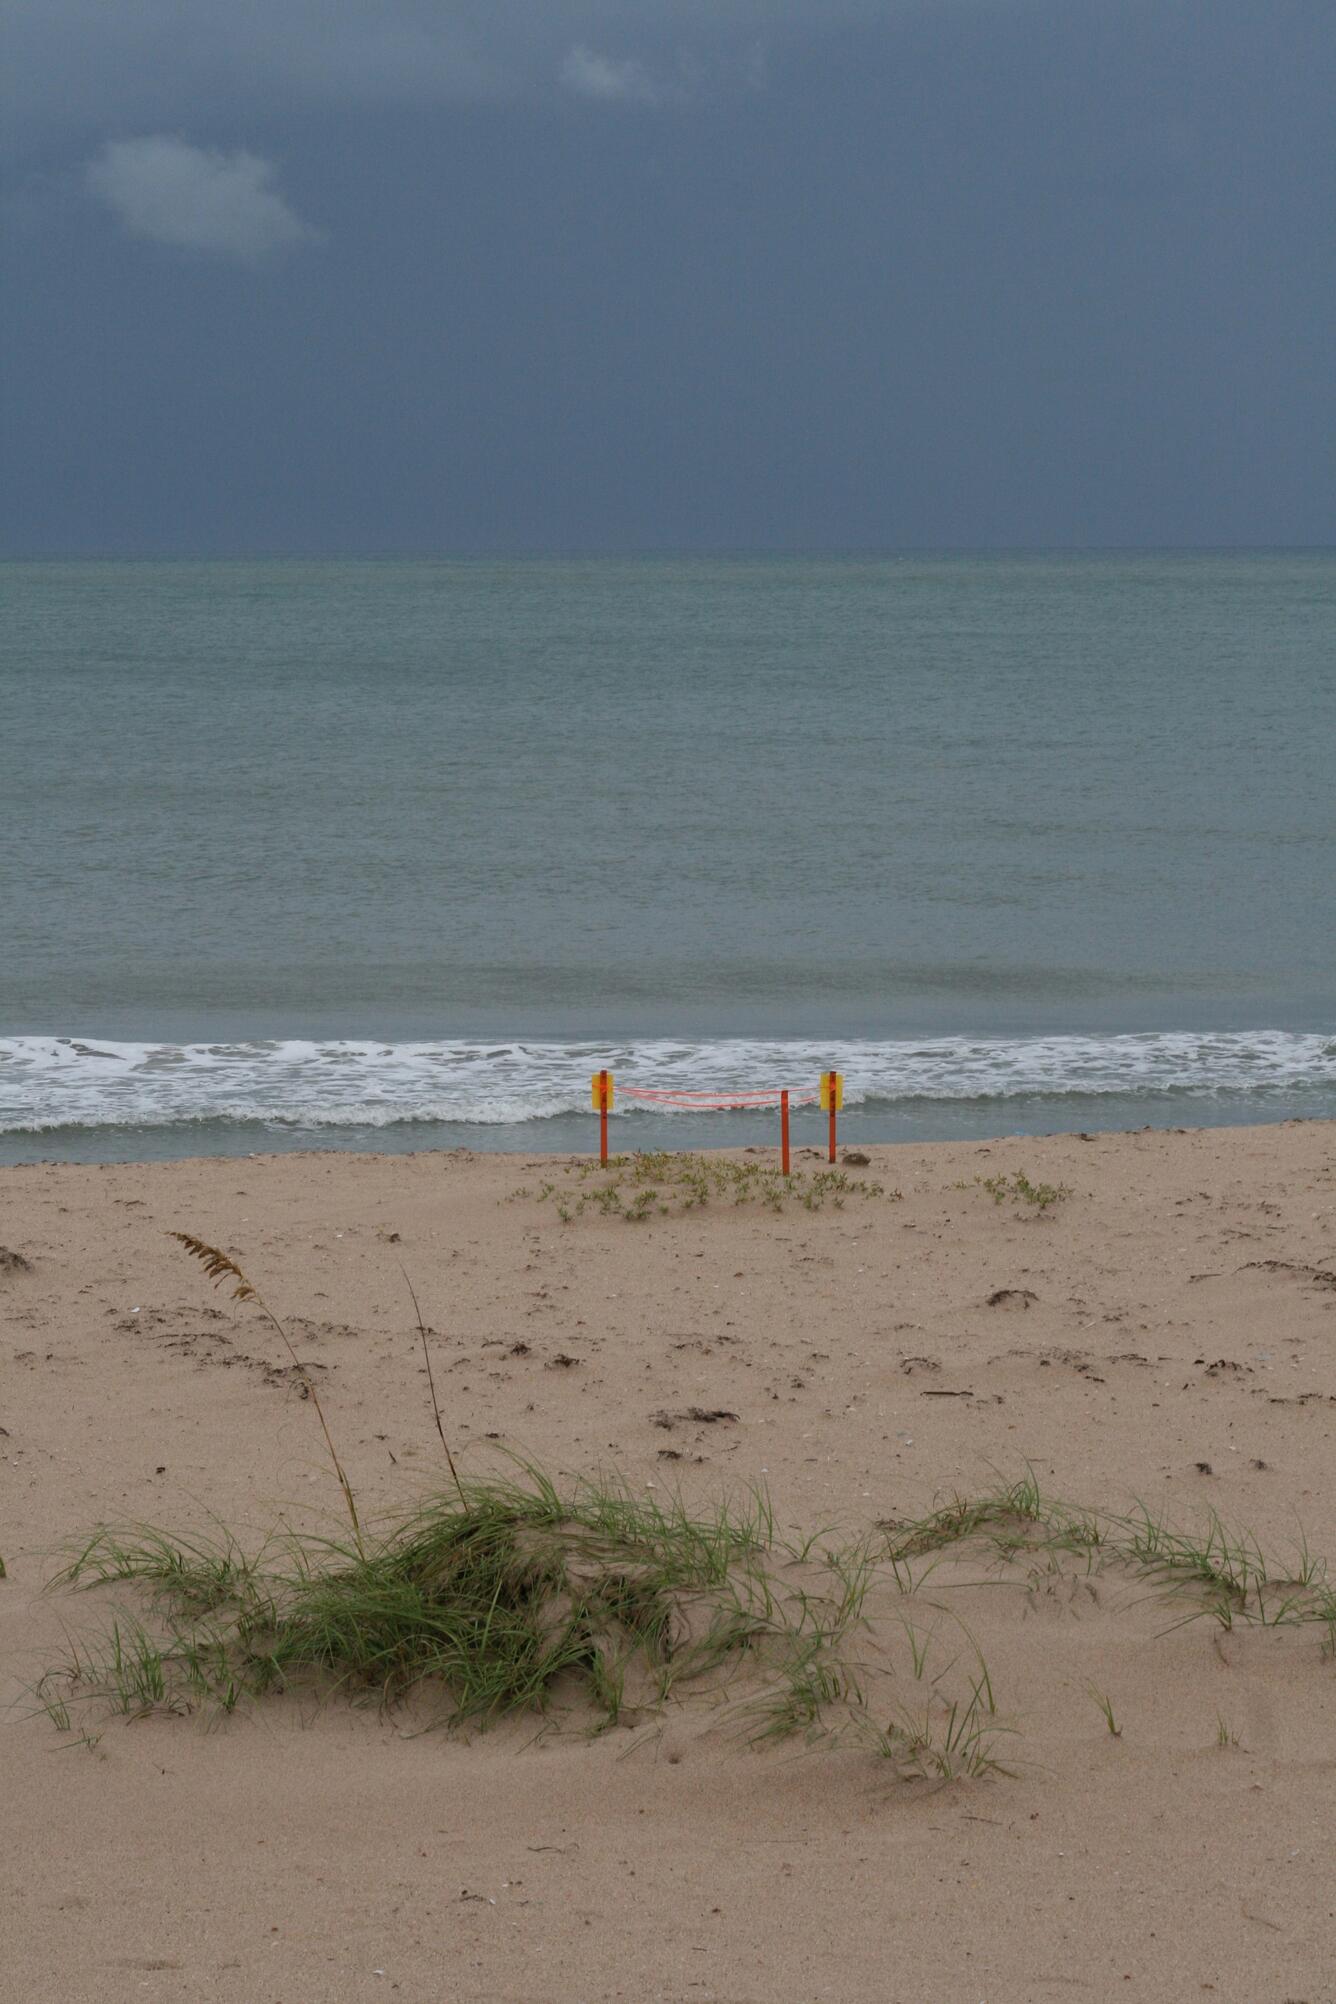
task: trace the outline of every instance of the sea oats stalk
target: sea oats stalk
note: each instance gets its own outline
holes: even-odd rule
[[[435,1424],[456,1490],[466,1511],[469,1506],[443,1427],[435,1385],[428,1333],[413,1284],[405,1268],[400,1263],[406,1286],[412,1300],[423,1351]]]
[[[343,1493],[358,1551],[363,1549],[362,1531],[352,1488],[334,1443],[315,1384],[297,1354],[284,1325],[236,1262],[221,1250],[190,1234],[174,1230],[168,1235],[183,1244],[189,1254],[200,1262],[216,1286],[228,1280],[235,1282],[231,1298],[240,1302],[252,1301],[267,1319],[283,1342],[318,1418],[333,1466]]]

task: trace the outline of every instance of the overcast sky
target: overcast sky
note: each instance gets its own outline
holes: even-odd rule
[[[418,0],[8,0],[6,37],[3,549],[8,555],[1336,543],[1336,0]]]

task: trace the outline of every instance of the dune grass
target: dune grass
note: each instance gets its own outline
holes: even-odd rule
[[[155,1529],[99,1530],[73,1554],[53,1584],[76,1588],[130,1582],[146,1594],[148,1619],[119,1615],[96,1643],[74,1644],[45,1687],[65,1707],[72,1696],[98,1699],[120,1710],[223,1708],[281,1690],[341,1692],[387,1704],[427,1689],[437,1695],[441,1718],[457,1724],[561,1707],[605,1727],[664,1704],[688,1686],[721,1697],[746,1668],[751,1731],[762,1739],[812,1723],[822,1704],[855,1690],[840,1647],[859,1618],[864,1584],[860,1566],[844,1557],[806,1563],[778,1541],[764,1496],[702,1514],[639,1497],[610,1482],[587,1481],[561,1491],[537,1469],[525,1468],[515,1479],[463,1484],[375,1533],[364,1528],[358,1540],[288,1535],[249,1557],[228,1533],[180,1540]]]
[[[871,1539],[822,1546],[779,1539],[765,1495],[703,1513],[639,1497],[605,1480],[558,1488],[536,1468],[521,1468],[513,1479],[464,1484],[377,1531],[364,1526],[359,1540],[286,1534],[249,1556],[227,1531],[181,1539],[151,1527],[100,1529],[71,1553],[52,1585],[76,1590],[127,1584],[139,1592],[136,1611],[117,1611],[97,1635],[70,1643],[37,1690],[51,1723],[70,1733],[81,1705],[134,1717],[154,1712],[223,1714],[282,1693],[394,1705],[410,1700],[429,1722],[462,1728],[525,1713],[594,1732],[659,1720],[669,1705],[693,1705],[757,1747],[788,1739],[862,1744],[906,1778],[952,1779],[1013,1772],[999,1758],[1000,1723],[986,1661],[961,1625],[937,1606],[925,1610],[923,1633],[904,1621],[916,1698],[888,1701],[885,1651],[867,1651],[869,1592],[900,1592]],[[975,1667],[963,1680],[955,1675],[962,1636]],[[940,1660],[943,1618],[958,1643]],[[875,1667],[877,1695],[868,1700],[863,1676]]]
[[[485,1481],[460,1478],[437,1399],[428,1333],[410,1285],[449,1486],[378,1526],[364,1520],[319,1399],[282,1324],[231,1256],[188,1234],[175,1234],[191,1257],[278,1332],[306,1387],[345,1505],[348,1531],[329,1535],[282,1530],[252,1550],[225,1527],[184,1537],[153,1526],[100,1527],[71,1551],[52,1585],[73,1589],[128,1587],[135,1599],[95,1635],[73,1640],[36,1689],[39,1703],[61,1732],[73,1732],[73,1709],[227,1713],[281,1692],[429,1705],[435,1718],[455,1727],[529,1713],[601,1729],[653,1718],[688,1698],[725,1713],[753,1743],[854,1736],[905,1775],[945,1780],[1007,1772],[991,1676],[982,1651],[941,1588],[976,1583],[1042,1593],[1114,1570],[1165,1598],[1169,1629],[1192,1621],[1320,1628],[1324,1654],[1336,1657],[1336,1591],[1303,1543],[1287,1565],[1268,1561],[1256,1540],[1211,1517],[1196,1531],[1178,1529],[1145,1507],[1126,1515],[1077,1509],[1043,1495],[1033,1472],[972,1496],[956,1496],[919,1519],[885,1521],[853,1541],[823,1531],[796,1542],[780,1537],[764,1492],[702,1510],[634,1492],[617,1476],[559,1484],[528,1463]],[[1111,1736],[1121,1734],[1109,1700],[1091,1687]],[[934,1577],[949,1558],[950,1582]]]
[[[1029,1206],[1041,1214],[1070,1196],[1072,1192],[1068,1186],[1033,1182],[1023,1171],[1008,1175],[1004,1173],[974,1180],[992,1197],[995,1206],[1009,1201],[1016,1205]]]
[[[1321,1566],[1301,1549],[1290,1565],[1268,1564],[1255,1541],[1227,1534],[1216,1519],[1189,1533],[1146,1513],[1095,1515],[1043,1497],[1032,1475],[854,1540],[781,1538],[765,1494],[702,1511],[642,1496],[607,1478],[560,1486],[531,1466],[507,1478],[461,1483],[378,1528],[362,1524],[358,1537],[282,1534],[250,1553],[225,1529],[185,1538],[150,1527],[99,1530],[73,1551],[53,1584],[75,1589],[127,1584],[139,1597],[94,1638],[71,1643],[38,1692],[52,1721],[67,1731],[81,1702],[132,1715],[150,1711],[227,1711],[284,1692],[394,1704],[411,1698],[443,1725],[482,1725],[525,1712],[595,1731],[655,1719],[671,1704],[704,1703],[754,1743],[855,1739],[905,1775],[945,1780],[1014,1771],[1001,1756],[1005,1737],[984,1652],[951,1605],[954,1590],[972,1581],[1039,1594],[1054,1583],[1117,1574],[1165,1599],[1165,1632],[1189,1622],[1317,1627],[1324,1655],[1336,1656],[1336,1596]],[[1111,1736],[1122,1732],[1105,1695],[1090,1687]]]
[[[1336,1655],[1336,1592],[1323,1562],[1311,1553],[1302,1537],[1288,1559],[1268,1555],[1252,1533],[1232,1529],[1212,1511],[1195,1527],[1174,1527],[1164,1513],[1139,1504],[1131,1513],[1093,1512],[1046,1497],[1031,1471],[1021,1479],[973,1497],[957,1497],[921,1519],[884,1522],[884,1558],[908,1584],[916,1559],[928,1562],[947,1551],[970,1552],[991,1567],[1017,1566],[1028,1581],[1034,1581],[1037,1561],[1072,1563],[1088,1576],[1116,1570],[1143,1581],[1163,1597],[1174,1618],[1170,1626],[1206,1619],[1228,1630],[1236,1624],[1264,1627],[1311,1625],[1324,1631],[1324,1648]]]
[[[589,1213],[633,1223],[720,1206],[756,1205],[779,1214],[791,1203],[814,1213],[828,1206],[840,1209],[848,1198],[899,1200],[901,1193],[836,1169],[796,1170],[787,1177],[774,1165],[687,1152],[652,1151],[613,1157],[606,1168],[586,1162],[566,1164],[563,1181],[545,1180],[534,1192],[523,1186],[513,1196],[551,1203],[563,1224]]]

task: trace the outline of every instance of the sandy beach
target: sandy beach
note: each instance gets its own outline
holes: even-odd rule
[[[216,1519],[256,1542],[276,1524],[331,1525],[340,1501],[313,1414],[279,1341],[252,1307],[215,1290],[167,1233],[194,1232],[237,1258],[284,1320],[315,1381],[363,1512],[405,1508],[445,1477],[403,1265],[430,1327],[443,1419],[465,1471],[482,1475],[509,1449],[564,1477],[613,1471],[637,1492],[700,1504],[762,1485],[785,1536],[873,1533],[1032,1474],[1046,1496],[1112,1516],[1142,1507],[1185,1530],[1217,1517],[1268,1555],[1279,1581],[1336,1552],[1336,1131],[1295,1125],[879,1148],[847,1175],[883,1188],[817,1209],[714,1205],[672,1216],[557,1215],[581,1185],[561,1157],[315,1155],[1,1171],[0,1652],[5,1688],[0,1995],[18,2000],[344,2004],[344,2000],[867,2000],[867,2004],[1014,2004],[1071,1997],[1321,2004],[1336,1994],[1336,1663],[1320,1624],[1216,1619],[1120,1565],[1028,1567],[989,1578],[975,1553],[955,1552],[941,1589],[986,1660],[1006,1774],[911,1779],[856,1740],[803,1738],[762,1748],[690,1702],[597,1735],[509,1722],[488,1733],[422,1732],[420,1716],[288,1695],[217,1716],[84,1716],[62,1735],[29,1694],[63,1642],[101,1620],[105,1597],[42,1592],[68,1541],[103,1521],[198,1529]]]

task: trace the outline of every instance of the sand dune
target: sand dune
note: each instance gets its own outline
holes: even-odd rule
[[[835,1999],[1009,2003],[1062,1997],[1290,2001],[1336,1998],[1336,1662],[1322,1624],[1249,1619],[1283,1604],[1309,1557],[1336,1556],[1336,1138],[1328,1125],[877,1149],[849,1177],[883,1188],[816,1210],[721,1204],[668,1216],[557,1215],[592,1184],[541,1158],[324,1156],[0,1171],[0,1359],[0,1647],[12,1713],[5,1729],[1,1994],[20,2000],[242,2000]],[[261,1316],[215,1291],[166,1234],[190,1230],[234,1252],[282,1316],[320,1395],[364,1514],[405,1507],[445,1475],[401,1261],[423,1302],[447,1431],[472,1474],[516,1450],[563,1476],[614,1470],[640,1494],[699,1503],[764,1485],[785,1538],[830,1526],[884,1556],[926,1512],[1031,1475],[1044,1496],[1124,1521],[1140,1507],[1189,1532],[1216,1516],[1267,1555],[1275,1595],[1220,1619],[1203,1593],[1150,1574],[1113,1536],[1098,1548],[1037,1533],[923,1545],[903,1581],[880,1566],[858,1644],[872,1721],[921,1715],[936,1735],[987,1665],[990,1772],[945,1782],[883,1757],[855,1732],[752,1749],[736,1710],[697,1698],[599,1734],[511,1721],[488,1733],[424,1732],[421,1704],[391,1714],[293,1695],[217,1716],[80,1717],[86,1737],[59,1733],[23,1692],[99,1614],[98,1597],[40,1593],[64,1542],[103,1520],[265,1531],[336,1523],[340,1500],[298,1372]]]

